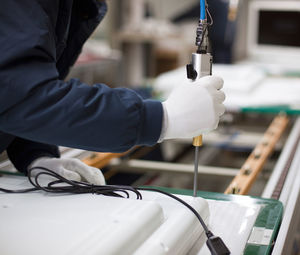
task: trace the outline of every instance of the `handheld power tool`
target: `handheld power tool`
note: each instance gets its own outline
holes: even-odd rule
[[[191,63],[186,66],[187,70],[187,75],[188,79],[190,79],[194,81],[204,76],[211,75],[212,71],[212,56],[209,52],[209,44],[208,31],[208,27],[212,25],[212,18],[207,8],[206,0],[200,0],[200,17],[197,29],[196,36],[196,43],[197,49],[196,53],[192,53],[192,59]],[[202,146],[202,134],[200,136],[193,138],[193,144],[195,147],[194,179],[193,194],[195,198],[197,194],[198,178],[198,172],[199,150],[200,146]],[[207,16],[209,16],[209,23],[207,17]]]

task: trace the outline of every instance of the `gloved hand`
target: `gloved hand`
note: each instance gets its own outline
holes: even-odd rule
[[[225,99],[225,94],[220,90],[223,86],[223,81],[220,77],[212,76],[207,76],[192,82],[188,82],[173,90],[167,100],[163,102],[164,116],[162,133],[163,139],[182,138],[190,138],[198,136],[203,133],[213,130],[218,126],[220,116],[225,112],[225,106],[222,104]]]
[[[42,157],[35,160],[29,165],[28,169],[35,167],[42,167],[47,168],[64,177],[69,180],[82,181],[82,180],[93,184],[100,185],[105,185],[105,180],[101,170],[97,169],[98,168],[91,167],[82,162],[78,159],[70,158],[58,158]],[[37,169],[32,171],[33,176],[37,175],[41,170]]]

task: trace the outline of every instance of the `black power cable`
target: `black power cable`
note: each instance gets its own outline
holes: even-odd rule
[[[141,200],[142,196],[140,192],[138,192],[142,190],[147,191],[152,191],[160,193],[170,197],[176,200],[185,206],[192,211],[199,221],[205,232],[207,237],[207,245],[210,250],[212,255],[227,255],[231,253],[223,242],[220,237],[214,236],[212,232],[208,228],[199,213],[191,206],[183,200],[176,196],[172,194],[162,191],[158,189],[142,187],[138,187],[115,185],[96,185],[84,182],[74,181],[67,179],[51,170],[47,168],[41,167],[34,167],[28,170],[28,179],[30,183],[34,186],[33,188],[16,190],[11,190],[0,188],[0,191],[7,193],[24,193],[41,190],[46,192],[53,193],[57,193],[88,194],[93,194],[125,198],[129,198],[131,192],[136,195],[136,199]],[[55,179],[49,182],[46,186],[41,185],[39,179],[42,176],[49,176]],[[33,177],[31,172],[35,170],[39,170],[39,172]]]

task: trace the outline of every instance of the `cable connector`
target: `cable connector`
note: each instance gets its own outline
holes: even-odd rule
[[[216,236],[215,236],[210,232],[211,235],[209,237],[209,235],[207,236],[208,238],[206,242],[207,245],[212,255],[229,255],[230,253],[229,249],[227,247],[220,237]]]

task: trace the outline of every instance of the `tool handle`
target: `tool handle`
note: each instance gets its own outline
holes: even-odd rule
[[[201,135],[197,137],[194,137],[193,140],[193,146],[196,146],[194,147],[198,146],[197,147],[202,146],[202,135]]]
[[[188,79],[192,79],[193,81],[207,75],[211,75],[212,67],[212,55],[209,53],[200,53],[202,54],[197,53],[193,53],[192,56],[192,63],[187,65],[187,75]],[[193,146],[198,147],[202,146],[202,135],[199,136],[194,138],[193,139]]]

